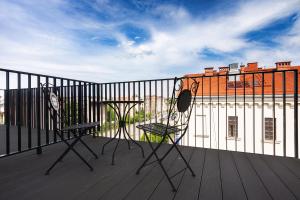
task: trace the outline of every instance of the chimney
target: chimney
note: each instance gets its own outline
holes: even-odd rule
[[[213,67],[208,67],[204,68],[205,70],[205,76],[213,76],[214,72],[213,68],[214,69]]]
[[[229,71],[229,67],[226,67],[222,66],[224,67],[219,67],[219,74],[225,74]]]
[[[259,70],[258,69],[258,63],[257,62],[253,62],[251,63],[247,63],[247,67],[244,68],[244,71],[251,72]]]
[[[285,69],[291,67],[291,61],[281,61],[283,62],[278,62],[274,63],[276,64],[276,69],[279,70]]]

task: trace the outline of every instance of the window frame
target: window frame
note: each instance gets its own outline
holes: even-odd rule
[[[238,116],[228,116],[227,122],[228,124],[228,128],[227,137],[230,138],[238,138]],[[232,126],[236,128],[234,129],[232,129]],[[233,123],[235,124],[230,124]]]
[[[276,139],[276,118],[270,117],[265,117],[264,120],[264,140],[267,141],[275,141]],[[267,130],[267,128],[272,128],[271,130]],[[270,123],[271,125],[268,124]],[[272,133],[269,133],[270,132]],[[269,137],[270,136],[272,137]]]

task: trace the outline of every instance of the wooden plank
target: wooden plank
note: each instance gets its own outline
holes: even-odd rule
[[[283,157],[276,157],[278,160],[280,162],[292,173],[297,177],[298,177],[299,180],[300,178],[300,161],[299,159]]]
[[[199,148],[195,148],[191,159],[190,164],[196,175],[196,177],[193,177],[188,174],[190,173],[185,173],[185,174],[182,181],[181,182],[177,192],[174,197],[175,200],[188,199],[192,200],[198,198],[198,195],[200,184],[202,177],[202,173],[205,161],[205,159],[206,149]]]
[[[249,154],[245,156],[247,156],[253,167],[257,173],[260,177],[264,184],[267,188],[273,199],[296,199],[293,195],[288,189],[268,167],[261,159],[258,155],[250,154]]]
[[[219,153],[220,162],[221,174],[222,185],[223,193],[223,199],[229,199],[227,200],[236,199],[242,200],[243,199],[247,199],[246,192],[245,192],[243,183],[240,178],[239,172],[238,172],[236,167],[235,162],[232,157],[231,152],[227,151],[224,151],[220,150]]]
[[[124,198],[125,199],[132,200],[136,200],[147,199],[155,189],[161,180],[164,176],[163,172],[160,166],[156,165],[155,167],[142,181],[135,185],[135,187],[130,191],[128,193]],[[167,156],[163,162],[163,164],[168,172],[169,169],[173,164],[177,157],[177,153],[175,151],[171,151],[169,155]],[[146,172],[146,168],[145,171],[141,171],[141,173],[145,173]],[[161,152],[160,155],[163,155],[163,152]],[[168,192],[172,189],[169,190],[165,192]]]
[[[49,166],[49,162],[47,161],[55,160],[58,156],[66,147],[66,145],[62,143],[58,143],[58,144],[51,145],[43,148],[43,153],[39,155],[37,155],[35,151],[30,151],[12,156],[6,157],[1,159],[0,172],[0,184],[3,183],[7,183],[12,180],[17,179],[23,178],[27,176],[31,177],[31,173],[35,173],[39,168],[42,168],[46,170]],[[85,137],[84,140],[88,140],[88,142],[90,138]],[[16,159],[18,163],[22,163],[16,165]],[[35,163],[34,165],[31,163]],[[30,162],[27,161],[30,160]]]
[[[207,199],[209,200],[214,199],[222,199],[222,194],[219,165],[218,151],[214,150],[208,149],[206,153],[206,159],[204,167],[203,177],[202,182],[200,186],[200,189],[198,199],[202,199],[200,200]]]
[[[246,157],[247,154],[245,153],[232,152],[233,158],[235,160],[237,167],[237,169],[240,175],[243,182],[248,199],[263,200],[265,200],[272,199],[268,192],[254,170]]]
[[[156,162],[151,165],[147,166],[143,169],[142,170],[139,175],[136,175],[136,171],[141,164],[142,164],[143,161],[138,163],[138,164],[134,166],[133,170],[129,173],[122,180],[118,182],[112,187],[107,190],[103,195],[98,198],[103,200],[108,199],[124,199],[124,197],[128,196],[131,191],[134,190],[137,185],[143,184],[144,179],[151,174],[151,177],[153,177],[152,173],[157,166]],[[163,145],[158,153],[160,155],[162,154],[161,153],[166,151],[169,147],[169,145]],[[171,161],[168,158],[165,162],[167,163]],[[150,151],[149,151],[144,155],[149,155]],[[139,195],[140,194],[136,195],[139,196]]]
[[[288,189],[293,195],[296,199],[300,199],[300,179],[288,170],[285,167],[276,157],[270,156],[261,156],[262,159],[272,171],[281,181]]]
[[[90,181],[81,189],[77,193],[75,199],[81,200],[82,199],[101,199],[102,195],[109,191],[111,188],[116,187],[117,184],[123,180],[136,169],[136,168],[143,160],[140,150],[137,146],[131,144],[131,150],[128,150],[127,145],[124,140],[118,153],[117,151],[118,159],[113,167],[110,163],[111,159],[111,153],[108,154],[110,155],[103,158],[106,161],[110,160],[108,165],[104,168],[100,168],[99,173],[96,174],[92,182]],[[140,143],[144,148],[146,155],[149,151],[146,145],[146,143]],[[112,152],[111,150],[106,152]]]
[[[94,168],[96,170],[94,172],[90,172],[88,168],[73,154],[71,153],[65,158],[63,162],[58,164],[57,166],[49,176],[44,175],[46,168],[41,168],[35,172],[30,174],[25,180],[19,181],[19,179],[16,179],[17,187],[15,185],[15,189],[11,191],[6,193],[10,197],[4,199],[18,199],[18,194],[22,193],[22,197],[25,199],[64,199],[73,198],[82,188],[82,183],[93,183],[93,179],[99,180],[99,177],[95,177],[96,174],[100,174],[103,168],[111,169],[109,162],[106,161],[110,158],[107,158],[105,163],[104,157],[101,157],[97,160],[91,158],[91,154],[86,151],[80,151],[83,156],[87,158],[89,156],[92,160],[88,160]],[[46,162],[48,167],[54,160],[47,160],[47,155],[45,155],[40,158],[46,158],[40,161],[42,162]],[[97,141],[92,140],[99,149],[99,140]],[[82,146],[78,144],[77,149],[81,149]]]
[[[171,187],[170,184],[165,176],[163,176],[161,180],[158,184],[154,191],[152,193],[149,199],[155,200],[160,198],[163,199],[172,199],[176,193],[173,192]],[[180,156],[178,154],[178,156],[168,171],[168,173],[170,177],[181,170],[185,168],[186,166],[184,162]],[[190,161],[193,152],[193,148],[187,147],[179,147],[183,155],[188,162]],[[184,170],[176,176],[171,179],[174,185],[177,189],[180,185],[180,181],[182,180],[185,170]],[[190,172],[191,171],[188,171],[186,176],[192,176]]]

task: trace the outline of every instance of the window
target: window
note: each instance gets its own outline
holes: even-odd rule
[[[236,116],[228,116],[228,137],[238,137],[238,117]]]
[[[273,118],[265,118],[265,140],[272,140],[276,139],[275,131],[276,125],[276,119],[275,117],[273,121]]]

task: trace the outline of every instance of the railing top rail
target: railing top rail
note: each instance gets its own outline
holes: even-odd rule
[[[143,80],[123,81],[111,82],[93,82],[89,81],[79,80],[68,78],[59,77],[57,76],[47,75],[35,73],[20,71],[8,69],[0,68],[0,71],[2,71],[14,73],[19,73],[31,75],[35,76],[48,77],[52,78],[68,80],[72,81],[83,82],[93,84],[118,84],[143,82],[158,81],[163,81],[172,80],[176,77],[175,76],[171,78],[149,79]],[[204,74],[199,75],[195,76],[189,76],[177,77],[180,78],[204,78],[213,77],[232,76],[240,76],[238,75],[244,76],[254,74],[262,74],[275,73],[292,72],[296,72],[299,70],[295,69],[290,69],[286,70],[275,70],[277,71],[272,70],[268,71],[248,72],[239,73],[231,74],[228,73],[224,74],[215,74],[211,76],[207,76]]]
[[[35,76],[46,77],[58,79],[69,80],[69,81],[84,82],[94,84],[101,84],[99,83],[88,81],[80,80],[69,78],[60,77],[51,75],[40,74],[36,73],[21,71],[8,69],[2,68],[0,68],[0,72],[1,71],[13,73],[17,73],[29,75]]]

